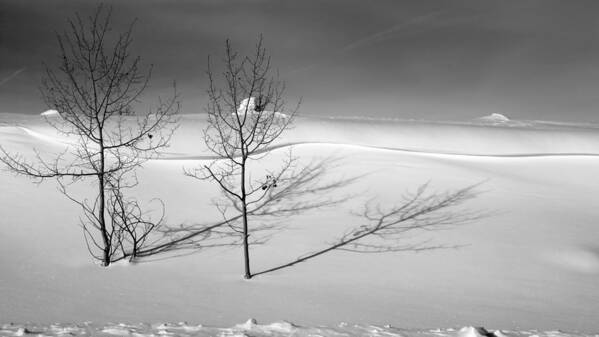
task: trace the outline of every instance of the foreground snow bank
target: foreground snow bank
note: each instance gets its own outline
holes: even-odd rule
[[[465,327],[461,329],[430,329],[426,330],[404,329],[389,326],[355,325],[342,323],[335,327],[301,327],[288,322],[278,322],[262,325],[251,319],[244,323],[229,328],[207,327],[200,325],[191,325],[184,322],[173,324],[168,323],[154,324],[110,324],[103,326],[88,322],[81,324],[54,324],[47,326],[12,324],[4,324],[0,330],[0,336],[24,336],[28,335],[45,336],[127,336],[144,337],[167,336],[197,336],[242,337],[250,336],[254,337],[269,336],[322,336],[348,336],[425,337],[590,337],[595,335],[572,333],[567,333],[560,331],[548,331],[544,332],[535,330],[523,331],[497,331],[491,332],[481,327]]]

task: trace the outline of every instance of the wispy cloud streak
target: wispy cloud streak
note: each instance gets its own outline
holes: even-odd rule
[[[4,85],[5,84],[16,77],[21,73],[26,70],[26,66],[15,71],[11,74],[1,79],[0,80],[0,86]]]
[[[434,11],[410,19],[399,23],[389,28],[356,40],[334,51],[323,60],[319,62],[300,67],[289,71],[288,74],[292,74],[307,71],[319,66],[332,60],[347,52],[372,44],[382,42],[395,36],[395,34],[411,26],[420,25],[426,23],[439,16],[442,11]]]
[[[341,48],[341,51],[344,52],[350,51],[370,44],[383,41],[392,37],[396,33],[410,26],[424,23],[438,16],[442,12],[438,11],[434,11],[420,16],[415,17],[409,20],[402,22],[391,27],[387,29],[380,31],[355,41]]]

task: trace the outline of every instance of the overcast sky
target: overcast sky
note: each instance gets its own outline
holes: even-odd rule
[[[490,1],[482,0],[371,0],[286,1],[280,0],[224,0],[184,1],[130,0],[110,2],[114,8],[113,27],[118,31],[135,18],[139,19],[134,34],[134,48],[147,64],[154,64],[155,72],[148,97],[166,91],[175,79],[182,94],[184,113],[201,112],[204,101],[206,60],[208,55],[222,56],[224,40],[229,37],[241,52],[249,51],[258,35],[263,34],[274,63],[287,83],[289,100],[303,97],[302,114],[455,120],[465,120],[493,113],[502,113],[514,119],[531,119],[599,122],[599,1],[505,0]],[[92,14],[97,1],[0,0],[0,112],[38,113],[46,109],[38,90],[43,61],[52,66],[57,64],[57,46],[53,31],[63,30],[67,17],[78,11],[83,14]]]

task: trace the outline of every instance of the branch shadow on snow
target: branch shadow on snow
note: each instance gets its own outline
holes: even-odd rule
[[[248,216],[253,219],[256,225],[251,228],[250,245],[262,245],[267,243],[272,236],[287,228],[287,217],[309,211],[337,206],[356,196],[341,191],[364,176],[341,177],[323,182],[323,176],[335,170],[341,159],[329,157],[314,160],[304,165],[298,165],[297,158],[290,155],[282,168],[276,172],[267,175],[265,179],[253,188],[260,191],[260,195],[248,203]],[[137,257],[147,257],[166,254],[164,258],[193,254],[209,248],[224,247],[237,247],[243,243],[243,233],[241,227],[242,216],[239,210],[241,206],[223,192],[220,198],[212,200],[222,219],[209,223],[181,224],[177,226],[163,226],[159,231],[159,236],[148,247],[138,252]]]
[[[430,183],[424,183],[414,190],[403,193],[396,204],[385,207],[373,200],[364,204],[361,210],[352,212],[357,222],[348,225],[346,230],[335,239],[324,243],[322,249],[306,253],[291,261],[252,274],[253,277],[285,269],[333,251],[341,251],[366,254],[374,254],[404,252],[418,252],[445,249],[459,249],[465,245],[437,243],[430,239],[424,239],[420,241],[409,240],[413,235],[453,229],[458,226],[469,224],[494,214],[492,211],[469,209],[463,205],[485,192],[480,189],[485,181],[468,186],[440,192],[433,190]],[[275,189],[261,205],[252,210],[250,214],[263,220],[253,233],[251,245],[264,245],[275,233],[285,229],[284,220],[289,216],[305,211],[340,205],[356,196],[347,194],[336,199],[314,197],[329,194],[354,182],[362,177],[343,178],[324,185],[319,183],[331,162],[323,160],[304,169],[297,179],[285,185],[281,184],[279,192]],[[207,224],[194,224],[162,229],[160,242],[148,249],[139,252],[137,256],[164,259],[191,255],[211,248],[222,247],[237,247],[243,244],[238,227],[242,215],[228,217],[223,213],[223,220]]]

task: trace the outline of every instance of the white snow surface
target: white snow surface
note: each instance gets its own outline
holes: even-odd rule
[[[290,146],[302,162],[329,156],[341,158],[337,168],[322,180],[345,176],[364,175],[359,181],[335,193],[356,196],[342,205],[284,219],[287,229],[276,233],[267,244],[251,248],[253,271],[264,270],[322,247],[352,225],[360,225],[363,220],[352,214],[374,197],[383,207],[396,204],[400,194],[430,180],[432,189],[442,191],[484,181],[481,194],[467,204],[467,208],[490,210],[493,215],[454,229],[405,239],[463,245],[460,249],[376,255],[336,251],[296,266],[243,281],[240,249],[212,248],[181,256],[158,256],[135,263],[102,268],[90,261],[78,221],[80,209],[59,193],[53,180],[38,185],[0,169],[0,324],[0,336],[36,335],[203,336],[423,336],[480,337],[477,329],[447,329],[478,324],[498,329],[506,336],[542,337],[591,336],[599,330],[599,222],[599,179],[599,128],[544,123],[518,127],[418,122],[299,118],[260,165],[274,168]],[[205,115],[185,115],[170,147],[161,159],[150,161],[138,173],[140,184],[133,193],[140,199],[159,197],[165,202],[169,224],[189,224],[215,221],[220,215],[210,201],[219,194],[215,185],[181,175],[182,167],[197,167],[213,157],[202,145],[201,131],[205,123]],[[72,141],[49,128],[39,116],[0,115],[0,146],[34,160],[36,148],[43,157],[62,152]],[[82,182],[73,185],[73,193],[92,198],[95,186]],[[241,325],[250,316],[261,322],[279,322],[263,325],[251,321]],[[181,322],[195,322],[191,324],[134,323],[130,322]],[[445,327],[429,331],[425,327]]]

